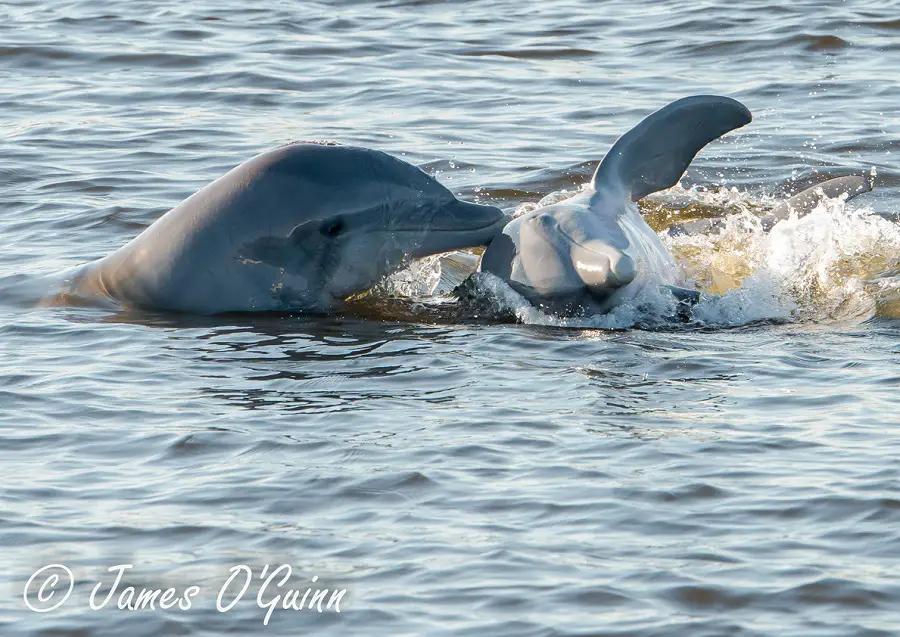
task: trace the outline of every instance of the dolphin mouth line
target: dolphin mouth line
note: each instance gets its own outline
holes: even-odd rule
[[[496,221],[487,223],[486,224],[474,227],[442,228],[424,228],[420,226],[412,226],[389,229],[391,232],[414,233],[449,233],[480,232],[495,227],[504,228],[510,219],[505,215]],[[373,229],[373,232],[381,230]]]

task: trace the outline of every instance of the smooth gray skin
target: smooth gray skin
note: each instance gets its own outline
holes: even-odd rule
[[[678,100],[649,116],[618,140],[600,164],[587,191],[561,203],[537,209],[510,222],[489,246],[482,257],[480,269],[499,277],[535,305],[562,314],[604,312],[632,296],[648,282],[673,288],[677,270],[673,257],[657,235],[640,216],[635,202],[647,194],[675,186],[698,151],[712,140],[751,121],[752,117],[747,108],[733,99],[715,96],[695,96]],[[695,300],[698,294],[694,291],[674,288],[680,300]]]
[[[348,296],[365,291],[412,258],[483,245],[499,232],[508,219],[499,208],[463,202],[420,169],[380,151],[336,145],[293,144],[261,154],[227,173],[161,217],[134,240],[107,257],[78,269],[70,278],[70,294],[111,299],[128,306],[203,314],[237,311],[286,310],[326,311],[339,307]]]
[[[789,218],[791,212],[795,212],[800,218],[812,212],[825,198],[832,199],[845,196],[847,201],[861,194],[872,191],[874,185],[872,177],[854,175],[831,179],[806,189],[784,201],[760,219],[764,231],[768,232],[777,222]],[[703,233],[722,229],[725,225],[725,218],[718,217],[673,224],[666,231],[672,236]]]

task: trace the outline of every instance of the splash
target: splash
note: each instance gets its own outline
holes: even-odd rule
[[[699,326],[728,327],[763,322],[790,322],[803,321],[855,323],[877,316],[900,318],[900,226],[876,214],[860,200],[827,199],[802,219],[794,215],[765,232],[759,217],[780,202],[770,195],[752,195],[733,188],[706,189],[678,187],[642,202],[642,214],[672,254],[677,265],[679,284],[701,290],[701,300],[689,311],[688,322]],[[601,315],[562,317],[538,309],[496,277],[486,273],[475,273],[466,283],[459,303],[474,308],[469,314],[515,320],[527,324],[594,329],[657,328],[685,322],[685,313],[669,291],[648,283],[608,313]],[[426,297],[436,292],[435,300],[447,302],[450,287],[441,285],[441,262],[437,256],[417,261],[384,281],[378,288],[378,296]],[[706,217],[724,217],[723,227],[706,234],[670,236],[664,229],[673,222]],[[567,199],[580,191],[564,190],[516,207],[515,216]]]
[[[463,292],[460,296],[460,304],[472,309],[461,314],[465,316],[487,317],[492,316],[502,320],[511,319],[524,324],[583,329],[623,329],[631,327],[654,328],[672,324],[678,313],[678,304],[674,296],[664,289],[656,286],[643,286],[638,293],[630,296],[606,314],[568,316],[564,317],[542,311],[512,289],[501,279],[489,273],[477,271],[462,286]]]
[[[759,321],[824,321],[857,322],[877,315],[884,316],[897,284],[896,278],[888,273],[900,254],[900,226],[872,213],[871,208],[849,204],[842,199],[827,199],[802,219],[794,215],[778,223],[767,234],[749,206],[727,217],[723,229],[707,235],[673,237],[663,234],[663,239],[686,272],[705,293],[693,313],[695,318],[704,323],[716,325],[738,325]]]
[[[412,261],[405,267],[384,278],[371,292],[376,297],[407,297],[414,298],[432,296],[441,279],[440,255],[434,255]]]

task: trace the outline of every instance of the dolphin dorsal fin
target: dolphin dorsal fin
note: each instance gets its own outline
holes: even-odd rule
[[[701,95],[679,99],[648,116],[631,130],[618,139],[602,161],[592,180],[593,188],[598,189],[605,185],[620,186],[635,202],[650,193],[673,187],[678,182],[696,154],[711,141],[734,129],[745,125],[752,120],[751,112],[738,101],[726,97]]]

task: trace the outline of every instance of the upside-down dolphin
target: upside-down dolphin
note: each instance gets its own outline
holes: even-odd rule
[[[675,186],[698,151],[711,141],[752,121],[751,113],[744,105],[730,98],[714,96],[695,96],[680,99],[653,113],[617,141],[599,165],[587,190],[563,202],[537,209],[511,221],[485,250],[479,269],[499,277],[535,305],[560,314],[606,312],[650,283],[668,287],[680,300],[696,300],[698,292],[677,287],[677,267],[673,257],[660,238],[641,217],[636,202],[648,194]]]
[[[509,219],[499,208],[461,201],[421,169],[383,152],[347,146],[298,143],[268,151],[240,165],[173,208],[126,245],[106,257],[76,269],[67,278],[66,294],[111,300],[126,306],[204,314],[232,311],[286,310],[326,311],[339,307],[348,296],[367,290],[386,275],[402,267],[408,259],[487,244]]]
[[[787,199],[759,218],[763,230],[768,232],[780,221],[788,219],[792,213],[801,218],[810,213],[826,199],[842,198],[847,201],[874,189],[874,177],[852,175],[827,180],[811,186]],[[434,293],[439,294],[455,293],[471,302],[473,291],[462,285],[472,274],[478,270],[479,256],[466,251],[442,255],[440,259],[441,271],[441,279]],[[725,227],[725,217],[712,217],[671,224],[664,232],[671,236],[703,234],[720,230]],[[689,303],[698,300],[693,291],[670,288],[679,300],[689,302],[680,309],[679,314],[685,316]]]

